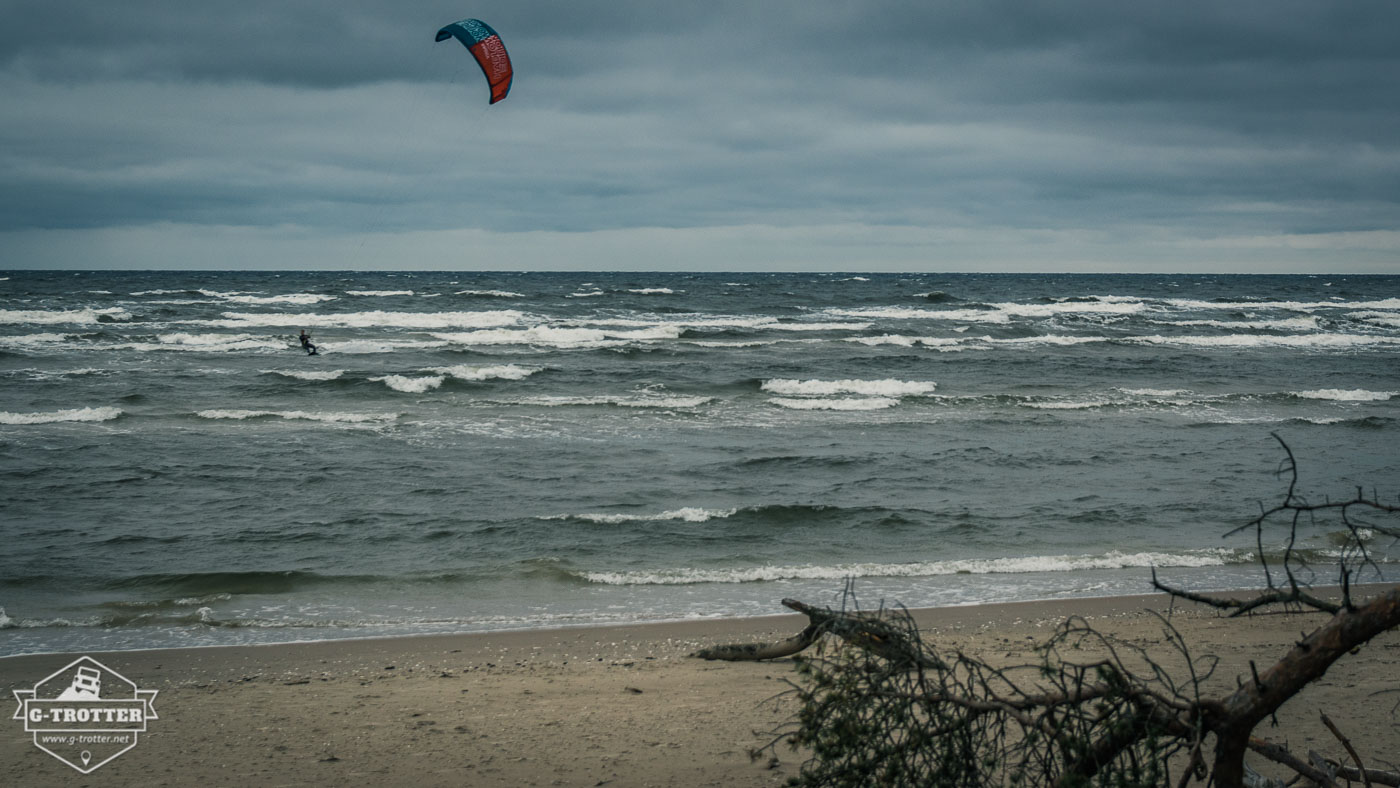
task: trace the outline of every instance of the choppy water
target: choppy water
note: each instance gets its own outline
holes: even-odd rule
[[[914,606],[1148,591],[1149,568],[1200,589],[1257,584],[1254,541],[1220,538],[1282,492],[1274,430],[1299,454],[1307,492],[1346,497],[1359,484],[1393,490],[1400,463],[1400,277],[1317,277],[642,274],[0,273],[0,653],[252,642],[775,613],[783,596],[830,602],[848,576],[868,604],[883,598]],[[1326,525],[1307,537],[1325,574],[1337,537]],[[323,354],[303,355],[293,337],[305,327]],[[1375,544],[1386,572],[1400,557],[1393,545]]]

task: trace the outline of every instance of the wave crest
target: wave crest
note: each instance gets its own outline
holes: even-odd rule
[[[1161,567],[1202,567],[1241,563],[1254,560],[1251,553],[1224,548],[1215,548],[1176,554],[1151,552],[1126,553],[1115,551],[1097,555],[1034,556],[887,564],[877,563],[858,563],[826,566],[814,565],[774,565],[729,569],[704,569],[684,568],[619,572],[575,572],[577,576],[591,583],[607,585],[679,585],[709,583],[740,583],[791,580],[842,580],[847,578],[912,577],[960,574],[1019,574],[1037,572],[1062,572],[1086,570]]]
[[[0,412],[0,424],[11,425],[21,425],[66,422],[100,422],[114,420],[123,415],[123,410],[115,407],[85,407],[81,408],[47,412],[25,413]]]
[[[891,378],[874,380],[843,379],[837,380],[821,380],[769,379],[760,386],[761,390],[785,396],[829,396],[839,394],[852,394],[892,398],[930,394],[936,389],[937,383],[930,381],[905,381]]]
[[[213,409],[200,411],[194,414],[201,418],[216,420],[242,420],[264,418],[279,418],[287,420],[304,420],[337,423],[369,423],[393,421],[398,418],[398,413],[381,414],[334,412],[276,411],[231,409]]]

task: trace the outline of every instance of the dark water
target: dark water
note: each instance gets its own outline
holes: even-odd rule
[[[1149,571],[1205,589],[1258,583],[1254,540],[1220,538],[1281,494],[1275,431],[1298,453],[1308,493],[1347,497],[1358,484],[1393,489],[1400,463],[1400,277],[1329,277],[639,274],[0,273],[0,653],[248,642],[775,613],[784,595],[827,603],[852,576],[864,601],[926,605],[1148,591]],[[1324,524],[1306,536],[1325,580],[1339,527]],[[307,357],[294,340],[304,327],[323,352]],[[1375,545],[1384,571],[1400,554],[1383,542]]]

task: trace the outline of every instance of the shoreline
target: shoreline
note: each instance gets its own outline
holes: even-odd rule
[[[668,619],[614,623],[588,623],[548,626],[474,630],[451,632],[417,632],[393,635],[371,635],[249,643],[219,643],[184,646],[157,646],[79,651],[42,651],[0,655],[0,668],[5,661],[33,657],[76,657],[80,655],[106,655],[110,656],[148,652],[176,652],[218,649],[294,647],[325,643],[357,643],[369,641],[396,641],[426,638],[505,637],[530,633],[544,633],[660,627],[681,627],[703,629],[709,624],[722,625],[737,622],[764,622],[774,619],[790,618],[799,622],[804,619],[801,615],[789,612],[776,612],[771,614],[722,616]],[[1095,596],[1056,597],[1005,602],[977,602],[962,604],[908,608],[916,617],[934,611],[952,611],[962,609],[999,609],[1017,605],[1052,605],[1060,603],[1070,605],[1097,600],[1120,600],[1148,599],[1164,595],[1158,593]],[[1243,589],[1208,592],[1208,595],[1221,596],[1244,593]],[[776,600],[773,606],[782,607]]]
[[[125,648],[95,648],[87,650],[61,650],[29,651],[11,654],[0,654],[0,667],[7,660],[29,657],[54,657],[101,654],[111,655],[147,652],[237,648],[259,648],[309,645],[319,643],[352,643],[368,641],[393,641],[423,638],[500,637],[534,632],[538,633],[676,626],[704,628],[715,623],[750,621],[760,622],[785,617],[803,618],[799,615],[785,610],[776,598],[771,602],[775,612],[760,614],[721,614],[682,618],[661,618],[648,620],[595,622],[433,632],[408,632],[397,634],[340,635],[321,638],[238,643],[210,643],[187,645],[156,645]],[[1164,596],[1159,592],[1144,592],[1020,599],[1004,602],[977,601],[944,605],[924,605],[906,608],[917,616],[929,611],[952,611],[962,609],[998,609],[1014,605],[1068,605],[1091,604],[1098,600],[1133,600]],[[1227,597],[1253,593],[1252,588],[1231,586],[1200,592],[1206,596]],[[1388,582],[1359,584],[1354,588],[1388,587]],[[1327,586],[1316,589],[1326,593],[1336,593],[1336,587]]]
[[[158,690],[154,718],[136,746],[92,774],[103,785],[365,784],[474,785],[780,785],[796,773],[802,757],[779,745],[777,765],[750,761],[746,752],[769,742],[796,708],[782,693],[796,677],[790,660],[755,663],[708,662],[687,656],[703,646],[786,639],[807,624],[800,614],[761,617],[286,643],[88,653],[141,688]],[[1166,613],[1197,653],[1221,658],[1216,684],[1227,688],[1255,660],[1263,667],[1282,655],[1299,636],[1326,621],[1322,614],[1265,613],[1237,619],[1159,594],[916,609],[911,611],[928,641],[1008,663],[1034,658],[1031,649],[1071,614],[1135,644],[1161,643],[1160,613]],[[1337,744],[1317,722],[1317,708],[1343,714],[1343,729],[1365,757],[1388,758],[1400,736],[1393,695],[1400,670],[1400,633],[1388,632],[1343,661],[1281,709],[1279,730],[1261,724],[1257,735],[1327,752]],[[0,735],[0,772],[19,784],[65,784],[79,774],[42,751],[7,713]],[[0,658],[0,692],[28,689],[79,655],[29,654]]]

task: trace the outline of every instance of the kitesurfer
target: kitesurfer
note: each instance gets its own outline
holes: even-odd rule
[[[302,329],[299,337],[302,348],[306,351],[308,355],[316,355],[318,351],[316,346],[311,341],[310,335],[306,331],[305,329]]]

